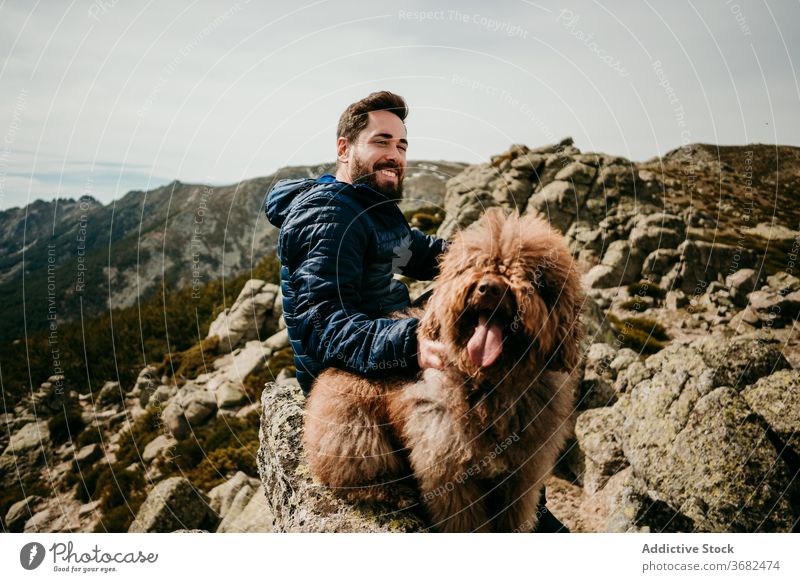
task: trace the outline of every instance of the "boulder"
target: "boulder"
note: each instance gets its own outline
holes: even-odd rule
[[[800,278],[797,277],[785,271],[782,271],[767,277],[767,285],[769,289],[782,296],[785,296],[789,294],[800,290]]]
[[[301,444],[302,440],[304,395],[295,383],[274,384],[269,382],[262,393],[262,413],[260,431],[260,446],[257,459],[259,472],[270,510],[274,516],[273,530],[279,532],[408,532],[424,530],[425,525],[422,518],[411,510],[375,504],[357,506],[346,502],[335,496],[329,488],[315,482],[310,474]]]
[[[752,236],[757,236],[766,240],[786,243],[790,243],[800,239],[800,231],[796,231],[779,224],[763,222],[754,227],[744,229],[743,233]]]
[[[530,197],[525,210],[525,214],[537,213],[545,217],[552,225],[563,233],[567,232],[570,226],[578,216],[578,212],[584,205],[588,191],[588,187],[579,184],[575,184],[565,181],[558,180],[549,183],[540,191]]]
[[[755,325],[779,328],[791,325],[800,317],[800,291],[796,291],[783,295],[770,289],[752,292],[748,296],[747,311],[753,316],[746,321]]]
[[[177,443],[175,439],[168,435],[160,434],[146,445],[142,454],[142,458],[144,462],[149,463],[163,453],[167,451]]]
[[[47,421],[27,423],[18,431],[11,436],[9,443],[4,452],[4,455],[14,455],[44,446],[49,443],[50,439],[48,425]]]
[[[162,413],[163,422],[174,436],[179,440],[188,437],[190,427],[200,425],[216,413],[217,409],[217,400],[213,393],[191,384],[187,384],[178,390],[177,395],[171,400]]]
[[[217,529],[217,533],[234,532],[268,532],[272,530],[272,516],[267,504],[267,499],[259,480],[251,478],[241,471],[232,478],[212,490],[209,494],[211,507],[219,514],[222,519]]]
[[[140,404],[144,409],[146,407],[152,394],[160,383],[160,380],[157,375],[157,369],[153,366],[145,366],[140,372],[132,389],[127,395],[131,397],[139,398]]]
[[[128,531],[132,533],[171,532],[180,529],[213,529],[217,524],[219,518],[209,505],[207,497],[201,492],[194,488],[188,480],[182,477],[172,477],[158,483],[150,493],[140,508]]]
[[[584,278],[584,283],[590,288],[600,288],[613,287],[630,284],[640,279],[644,257],[640,250],[631,246],[627,240],[618,240],[611,243],[604,254],[600,264],[591,269]]]
[[[272,532],[273,517],[269,508],[263,487],[259,485],[253,492],[245,506],[240,510],[232,509],[217,529],[218,533],[234,532],[239,533],[264,532]],[[237,507],[235,502],[234,507]]]
[[[242,388],[241,384],[227,380],[216,389],[215,393],[216,401],[218,408],[230,408],[238,406],[247,400],[247,396]]]
[[[686,234],[685,224],[680,217],[664,213],[653,213],[639,216],[630,234],[629,242],[632,247],[639,249],[643,255],[647,255],[659,249],[674,249],[684,241]]]
[[[220,338],[219,346],[222,351],[231,351],[248,341],[257,339],[263,327],[267,336],[277,331],[277,320],[272,319],[275,300],[278,294],[278,286],[258,279],[252,279],[247,282],[234,303],[230,308],[225,309],[209,327],[208,337],[216,335]]]
[[[601,489],[611,477],[628,465],[621,446],[615,435],[615,428],[622,420],[616,410],[612,406],[584,411],[577,418],[575,429],[576,439],[585,456],[585,470],[583,479],[584,489],[588,494],[593,494]]]
[[[765,425],[753,412],[739,392],[760,377],[789,366],[774,344],[754,338],[727,339],[716,334],[685,346],[673,344],[646,360],[647,377],[638,381],[614,407],[623,420],[617,427],[616,436],[636,476],[642,479],[652,497],[688,518],[698,531],[791,531],[793,521],[791,504],[787,493],[792,478],[786,464],[779,462],[775,447],[764,437]]]
[[[594,496],[600,498],[608,510],[604,531],[610,533],[662,533],[694,531],[695,527],[692,521],[681,513],[674,510],[664,503],[653,499],[649,496],[644,482],[635,476],[631,467],[627,467],[609,479],[604,488]]]
[[[120,383],[115,381],[108,381],[102,387],[97,398],[97,404],[101,406],[108,406],[120,404],[124,399],[124,395],[121,390]]]
[[[755,253],[750,249],[715,243],[693,240],[687,240],[679,245],[678,250],[681,255],[680,266],[676,282],[685,293],[692,295],[701,295],[711,282],[741,268],[753,266]]]
[[[677,249],[665,248],[658,248],[647,255],[643,263],[642,270],[642,275],[650,277],[659,280],[667,275],[673,267],[680,259],[680,254]]]
[[[757,290],[760,277],[758,272],[753,269],[740,269],[726,277],[725,284],[730,294],[731,301],[738,307],[743,309],[747,304],[747,297],[749,293]]]
[[[587,186],[591,185],[597,172],[596,168],[581,162],[575,161],[567,165],[557,172],[553,179]]]
[[[5,526],[9,532],[16,533],[22,532],[26,522],[35,513],[33,509],[38,502],[42,500],[40,496],[32,495],[11,505],[4,518]]]
[[[85,468],[87,467],[103,456],[103,451],[99,443],[94,443],[85,446],[75,453],[74,463],[76,468],[78,467]]]
[[[788,446],[797,458],[800,458],[800,371],[785,369],[761,378],[742,392],[743,397],[753,411],[761,417],[780,441],[779,447],[782,452],[784,446]]]
[[[288,334],[288,330],[284,329],[269,337],[264,343],[264,347],[274,352],[290,346],[290,342]]]
[[[579,386],[579,395],[577,406],[582,410],[613,405],[616,400],[616,393],[613,387],[615,376],[609,365],[616,356],[616,350],[606,343],[594,343],[587,350],[584,362],[585,367],[583,377]]]

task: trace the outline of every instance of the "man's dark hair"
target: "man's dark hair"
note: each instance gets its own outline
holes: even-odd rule
[[[379,111],[383,110],[390,111],[395,114],[404,122],[409,110],[403,97],[387,91],[381,91],[372,93],[366,97],[348,106],[341,116],[337,128],[337,137],[345,137],[348,143],[352,144],[368,123],[368,113],[372,111]]]

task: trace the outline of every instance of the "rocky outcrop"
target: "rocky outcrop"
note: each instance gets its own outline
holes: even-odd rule
[[[630,464],[631,470],[628,496],[657,503],[692,531],[790,531],[798,517],[797,459],[775,443],[789,443],[798,421],[790,408],[798,396],[790,386],[797,376],[779,350],[779,345],[762,337],[728,339],[717,334],[685,345],[672,345],[627,370],[619,399],[613,406],[586,411],[577,418],[576,435],[587,460],[583,486],[591,493],[611,483],[616,472]],[[638,526],[659,527],[659,522],[639,519]],[[613,529],[620,532],[619,523]]]
[[[402,510],[378,504],[367,506],[355,506],[337,498],[327,487],[314,482],[309,471],[302,446],[304,396],[296,382],[269,383],[262,394],[262,413],[258,459],[258,467],[268,504],[274,517],[274,530],[284,532],[407,532],[424,530],[424,525],[420,517],[410,510]]]
[[[761,184],[770,197],[742,198],[734,153],[695,144],[643,163],[604,154],[581,152],[569,139],[538,149],[520,145],[460,173],[436,172],[433,198],[425,198],[430,188],[417,188],[418,199],[402,201],[401,210],[444,216],[437,234],[447,238],[479,218],[488,207],[497,206],[544,215],[566,235],[571,251],[583,267],[588,295],[583,316],[587,331],[574,438],[548,487],[548,507],[578,531],[787,531],[800,514],[797,371],[800,367],[798,248],[794,200],[758,210],[758,204],[774,203],[774,182]],[[425,527],[415,511],[350,506],[310,479],[300,446],[303,398],[293,381],[292,361],[278,286],[253,279],[210,326],[221,348],[201,368],[176,379],[151,366],[143,368],[132,388],[111,380],[99,383],[93,394],[76,394],[61,375],[52,375],[19,404],[0,415],[0,488],[25,487],[16,499],[2,503],[2,526],[13,531],[90,531],[115,522],[107,497],[116,491],[85,493],[109,466],[141,504],[136,528],[221,531],[416,531]],[[261,414],[257,472],[249,455],[208,444],[202,453],[222,470],[211,479],[196,472],[170,492],[153,493],[176,473],[172,463],[203,435],[226,440],[220,426]],[[212,509],[204,521],[160,522],[169,503],[192,504],[188,490]],[[431,283],[407,281],[413,300]]]
[[[277,285],[256,279],[251,279],[246,283],[244,288],[232,306],[225,309],[209,327],[208,338],[215,335],[220,338],[220,347],[226,351],[231,351],[247,341],[257,339],[265,324],[270,322],[263,331],[266,337],[277,331],[277,318],[271,316],[276,304],[276,300],[279,296],[279,289]]]
[[[137,514],[128,531],[134,533],[161,532],[170,532],[181,529],[209,529],[215,527],[218,521],[218,516],[211,508],[207,498],[203,493],[196,490],[187,479],[180,477],[173,477],[160,482],[150,493]]]
[[[266,532],[271,531],[273,518],[267,502],[266,496],[259,480],[248,476],[240,471],[232,478],[212,490],[209,494],[211,508],[220,516],[221,520],[217,529],[217,533],[236,532],[244,533],[251,532]]]

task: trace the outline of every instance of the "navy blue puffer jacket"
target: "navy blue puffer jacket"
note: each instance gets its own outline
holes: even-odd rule
[[[338,182],[327,174],[318,179],[280,180],[265,198],[265,211],[270,223],[279,228],[278,254],[281,264],[281,281],[284,315],[293,350],[298,382],[306,394],[317,375],[325,368],[336,367],[369,377],[380,377],[390,373],[418,371],[416,330],[418,319],[389,320],[385,315],[410,304],[407,286],[392,277],[395,272],[419,280],[431,280],[438,272],[438,257],[446,247],[446,241],[425,235],[417,229],[411,229],[396,203],[367,185]]]

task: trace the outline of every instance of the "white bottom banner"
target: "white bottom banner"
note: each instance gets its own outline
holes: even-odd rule
[[[97,579],[121,581],[125,580],[162,579],[167,576],[192,576],[199,580],[218,580],[255,577],[259,580],[305,580],[348,581],[468,580],[541,579],[545,575],[573,581],[577,576],[610,577],[614,580],[800,580],[800,537],[790,534],[474,534],[452,535],[414,534],[228,534],[181,533],[177,534],[7,534],[0,536],[0,565],[3,580]]]

